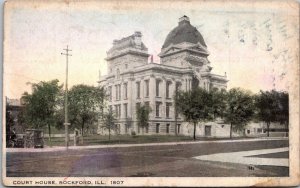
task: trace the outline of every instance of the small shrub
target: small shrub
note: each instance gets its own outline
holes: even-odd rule
[[[132,137],[136,137],[136,132],[135,131],[131,131],[131,135]]]

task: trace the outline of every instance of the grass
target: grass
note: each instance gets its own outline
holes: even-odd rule
[[[130,144],[151,143],[171,142],[186,141],[192,141],[193,139],[192,137],[186,136],[163,135],[138,135],[134,136],[128,135],[111,135],[111,137],[109,141],[108,135],[87,135],[83,137],[83,144],[81,141],[79,145],[97,145],[118,144]],[[64,138],[52,138],[51,141],[51,145],[54,146],[64,146],[65,142]],[[44,140],[46,146],[50,146],[49,138],[45,138]],[[71,138],[70,142],[70,146],[74,144],[73,138]]]

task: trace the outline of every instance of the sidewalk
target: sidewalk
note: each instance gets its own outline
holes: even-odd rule
[[[121,144],[101,145],[81,146],[70,146],[69,145],[68,150],[75,150],[88,149],[109,148],[134,147],[149,146],[156,146],[161,145],[159,146],[175,145],[196,144],[217,143],[222,143],[243,142],[247,142],[264,141],[269,140],[267,141],[276,140],[288,140],[288,138],[286,137],[279,137],[281,138],[275,137],[269,137],[267,138],[256,138],[246,139],[248,138],[243,139],[223,140],[218,140],[196,141],[176,142],[153,143],[133,144]],[[66,147],[58,146],[52,146],[54,147],[36,148],[6,148],[6,152],[48,152],[63,151],[67,151]]]

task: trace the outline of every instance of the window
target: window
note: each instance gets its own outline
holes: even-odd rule
[[[116,91],[115,92],[116,96],[116,100],[120,100],[121,98],[121,85],[119,84],[120,85],[115,85],[115,89]]]
[[[112,99],[112,86],[109,86],[108,89],[109,100],[111,103]]]
[[[145,97],[149,97],[149,80],[145,80],[145,88],[146,86],[145,90],[146,89],[145,93]]]
[[[115,85],[115,94],[116,100],[119,100],[118,95],[119,97],[118,92],[118,85]]]
[[[115,113],[116,117],[119,117],[119,114],[118,105],[115,105]]]
[[[136,111],[140,108],[141,104],[142,103],[136,103]]]
[[[129,133],[128,132],[128,124],[125,124],[125,134]]]
[[[125,64],[125,69],[129,68],[128,67],[128,64]]]
[[[127,83],[124,83],[124,99],[127,99]]]
[[[169,133],[170,128],[170,124],[166,124],[166,133]]]
[[[127,104],[128,103],[124,104],[124,117],[127,118],[128,114],[127,108]]]
[[[118,98],[120,101],[121,97],[121,84],[119,84],[118,87],[119,88],[118,91],[118,96],[119,94]]]
[[[169,118],[170,116],[170,109],[171,103],[166,103],[166,117]]]
[[[137,95],[137,99],[141,98],[140,97],[140,82],[136,82],[136,87]]]
[[[159,97],[159,92],[160,80],[156,80],[156,96]]]
[[[166,98],[170,98],[170,87],[171,83],[172,82],[168,81],[166,83]]]
[[[120,79],[120,71],[121,70],[117,69],[117,79]]]
[[[176,91],[179,91],[181,86],[181,84],[182,83],[178,82],[176,84]]]
[[[158,122],[156,125],[156,133],[159,133],[159,129],[160,125]]]
[[[177,124],[177,133],[180,133],[180,130],[181,124]]]
[[[145,106],[149,108],[150,108],[150,104],[148,100],[146,103],[145,101]]]
[[[160,117],[160,102],[156,102],[156,117]]]
[[[149,124],[148,122],[145,128],[145,133],[149,133]]]
[[[115,113],[117,118],[120,118],[121,116],[121,105],[115,105]]]

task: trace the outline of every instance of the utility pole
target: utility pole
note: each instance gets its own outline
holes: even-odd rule
[[[66,56],[66,73],[65,90],[65,94],[64,98],[65,97],[64,101],[65,113],[65,123],[64,121],[65,129],[65,143],[66,149],[68,149],[69,143],[69,138],[68,127],[70,124],[68,121],[68,57],[73,55],[69,54],[70,51],[73,51],[68,48],[68,44],[66,49],[62,49],[66,52],[60,54]]]

